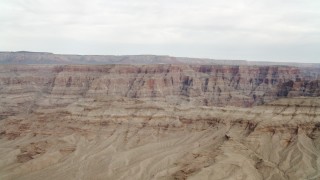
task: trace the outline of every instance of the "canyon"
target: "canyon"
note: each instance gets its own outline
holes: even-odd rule
[[[48,53],[11,52],[1,52],[0,60],[0,179],[194,179],[268,179],[272,180],[303,179],[320,179],[320,64],[283,64],[267,62],[225,61],[202,59],[189,59],[158,56],[74,56],[56,55]]]

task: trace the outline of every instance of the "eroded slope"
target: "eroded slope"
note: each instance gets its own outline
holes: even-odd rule
[[[0,147],[0,179],[154,179],[246,179],[316,179],[320,178],[319,169],[319,163],[320,149],[319,145],[320,111],[320,98],[303,98],[282,99],[267,105],[253,108],[211,107],[192,107],[172,106],[162,103],[144,102],[140,100],[121,99],[89,99],[72,103],[66,108],[42,106],[29,115],[13,116],[0,121],[1,132]]]
[[[187,179],[270,179],[274,180],[289,179],[319,179],[320,133],[320,98],[319,70],[293,67],[261,66],[182,65],[117,65],[95,66],[69,65],[64,66],[34,65],[30,66],[9,65],[0,67],[0,179]]]

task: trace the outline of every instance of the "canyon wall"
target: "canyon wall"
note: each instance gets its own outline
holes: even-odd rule
[[[0,94],[1,98],[0,103],[15,103],[14,97],[16,97],[18,103],[20,103],[19,108],[25,107],[20,105],[24,104],[28,106],[32,109],[34,102],[40,99],[58,99],[62,105],[65,100],[67,104],[80,98],[120,98],[122,97],[140,99],[152,101],[166,102],[173,105],[178,104],[208,106],[228,106],[249,107],[267,102],[284,97],[309,96],[320,96],[320,70],[316,68],[304,68],[281,66],[237,66],[215,65],[168,65],[163,65],[4,65],[0,66]],[[16,103],[11,109],[18,106]]]
[[[262,66],[234,65],[158,64],[156,65],[0,65],[0,179],[8,180],[13,179],[85,179],[170,179],[218,179],[279,180],[320,179],[320,98],[320,90],[319,67],[304,67],[266,65]]]

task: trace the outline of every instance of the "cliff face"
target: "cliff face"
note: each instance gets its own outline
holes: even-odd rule
[[[320,175],[319,169],[320,165],[320,70],[316,67],[266,66],[191,65],[183,64],[171,65],[167,64],[156,65],[0,65],[0,179],[112,179],[258,179],[284,180],[293,179],[318,179]]]
[[[307,96],[319,96],[320,92],[319,88],[320,84],[320,70],[316,68],[306,68],[270,66],[233,66],[211,65],[100,65],[102,66],[92,65],[5,65],[0,67],[0,95],[2,96],[0,103],[5,104],[13,104],[11,108],[19,107],[21,110],[22,104],[27,105],[30,111],[35,106],[31,105],[48,98],[56,100],[51,102],[61,103],[66,105],[81,98],[118,98],[125,97],[153,101],[166,102],[170,104],[177,104],[209,106],[229,106],[248,107],[266,103],[278,98],[286,97]],[[16,100],[12,99],[16,96]]]

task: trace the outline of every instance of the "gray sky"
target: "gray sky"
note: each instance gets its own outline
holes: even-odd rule
[[[264,60],[273,61],[320,62],[320,0],[315,0],[0,0],[0,51],[14,51],[23,50],[73,54],[112,54],[116,55],[149,54],[222,59]]]

